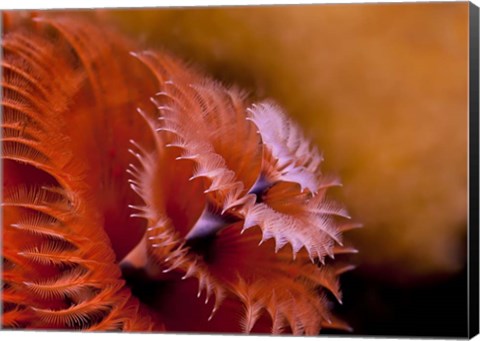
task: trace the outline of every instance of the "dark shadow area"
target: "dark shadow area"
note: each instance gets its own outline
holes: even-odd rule
[[[355,271],[344,274],[341,279],[344,305],[337,308],[337,314],[346,320],[354,328],[353,335],[420,337],[467,337],[467,272],[466,268],[454,276],[410,286],[397,286],[363,275],[361,267]],[[335,335],[348,333],[332,331],[328,330],[327,334]]]

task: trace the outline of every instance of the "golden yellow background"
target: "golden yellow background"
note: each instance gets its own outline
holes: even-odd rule
[[[468,66],[468,3],[458,3],[323,5],[124,10],[103,13],[126,31],[149,46],[166,49],[227,84],[237,84],[249,90],[257,98],[272,98],[282,105],[304,128],[325,154],[324,170],[341,175],[344,185],[339,194],[355,220],[364,223],[364,229],[349,233],[348,237],[361,252],[356,259],[359,264],[376,276],[403,281],[429,275],[454,273],[464,266],[466,254],[467,208]]]

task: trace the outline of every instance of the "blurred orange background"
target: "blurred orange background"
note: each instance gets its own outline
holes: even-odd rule
[[[324,170],[341,175],[344,186],[338,194],[345,203],[354,219],[365,224],[363,229],[349,233],[348,237],[360,251],[354,261],[371,276],[399,283],[406,283],[455,274],[462,270],[466,261],[467,204],[468,68],[468,2],[452,3],[368,4],[153,9],[108,11],[102,13],[147,46],[166,49],[227,84],[237,84],[247,89],[258,99],[271,98],[281,104],[302,126],[325,154]]]

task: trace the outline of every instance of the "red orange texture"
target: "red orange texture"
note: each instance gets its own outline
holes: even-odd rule
[[[45,12],[36,14],[5,12],[4,20],[2,72],[3,246],[2,326],[7,328],[139,331],[187,331],[316,334],[323,328],[349,328],[331,313],[332,302],[341,300],[338,276],[352,267],[341,260],[342,255],[357,251],[343,242],[343,232],[356,227],[343,206],[327,198],[329,188],[341,185],[337,178],[321,173],[322,156],[286,113],[272,101],[253,102],[237,87],[226,87],[190,68],[164,51],[148,50],[114,31],[110,26],[83,14]]]

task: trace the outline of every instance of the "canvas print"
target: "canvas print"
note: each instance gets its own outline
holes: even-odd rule
[[[469,252],[469,213],[478,203],[469,202],[469,107],[472,12],[479,9],[467,2],[446,3],[315,5],[65,10],[2,10],[1,56],[2,74],[2,268],[1,328],[15,330],[237,334],[460,337],[470,336],[468,278],[478,280],[478,266],[469,278]]]

